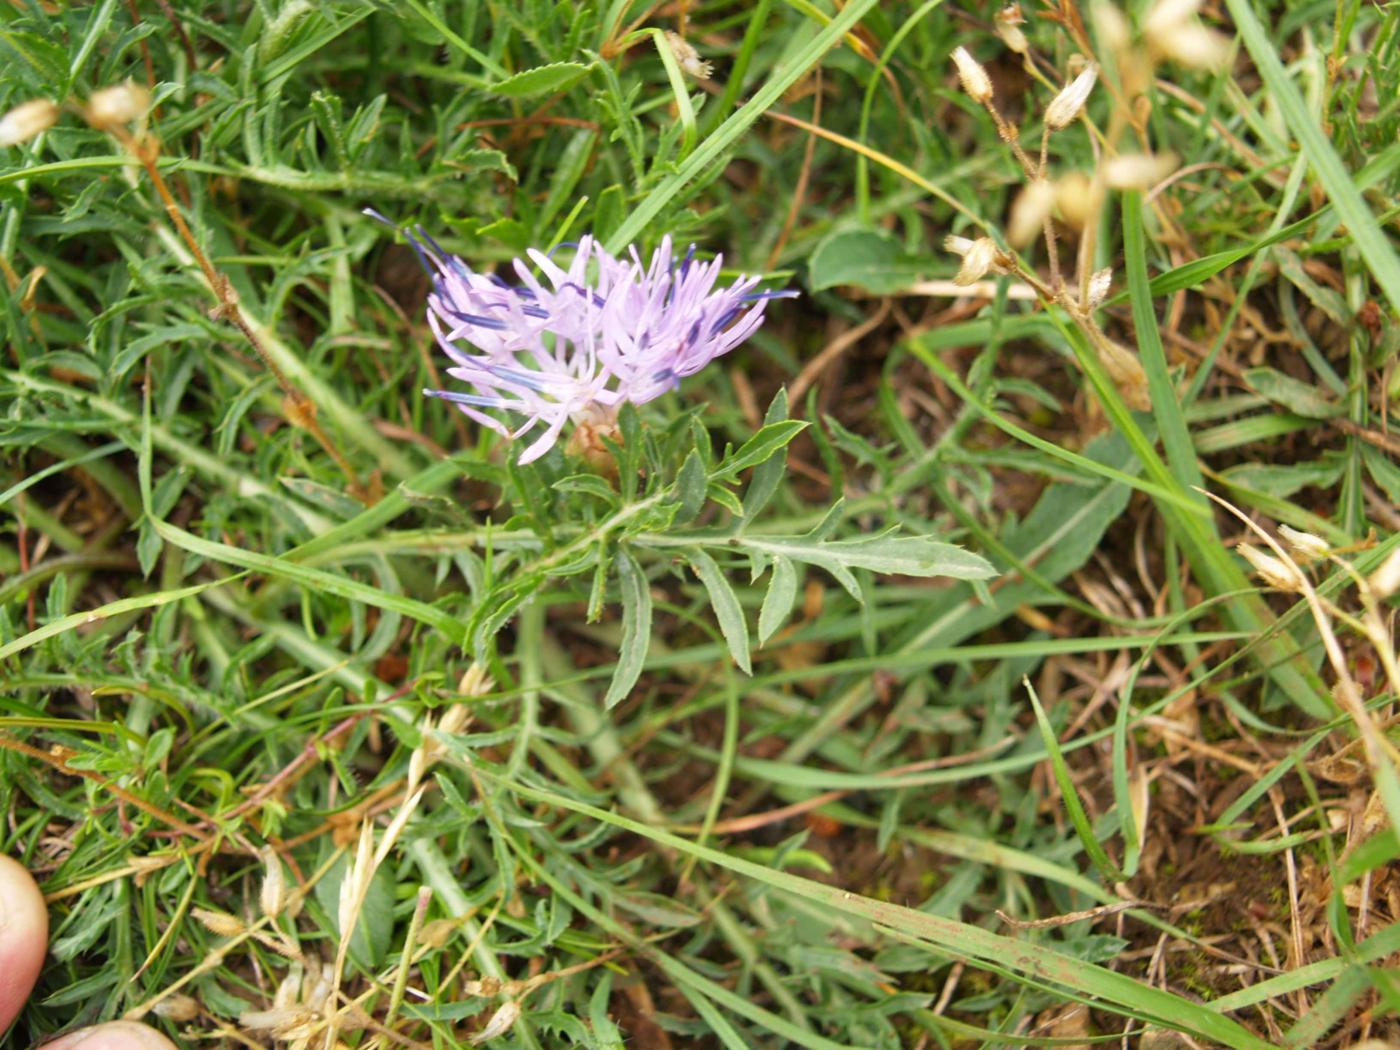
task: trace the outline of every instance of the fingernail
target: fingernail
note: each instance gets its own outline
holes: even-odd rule
[[[44,1044],[35,1050],[173,1050],[173,1044],[161,1034],[143,1024],[127,1021],[116,1021],[70,1032],[53,1041]]]

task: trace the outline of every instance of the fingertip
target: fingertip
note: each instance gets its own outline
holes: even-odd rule
[[[38,1050],[176,1050],[175,1046],[168,1038],[146,1025],[130,1021],[115,1021],[68,1033],[51,1042],[43,1044]]]
[[[4,979],[0,981],[0,1034],[5,1031],[17,1015],[37,979],[47,948],[48,922],[46,905],[36,883],[26,870],[10,857],[0,855],[0,973]]]

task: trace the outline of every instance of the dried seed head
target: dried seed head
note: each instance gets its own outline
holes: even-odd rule
[[[711,63],[702,59],[694,46],[672,30],[664,34],[674,56],[684,72],[699,80],[709,79],[714,71]]]
[[[246,928],[244,923],[239,919],[231,914],[202,908],[194,908],[191,913],[195,919],[212,932],[221,936],[236,936],[245,932]]]
[[[276,1008],[258,1011],[246,1011],[239,1015],[239,1023],[245,1029],[255,1031],[268,1031],[275,1039],[290,1041],[308,1036],[315,1032],[320,1016],[305,1007],[296,1006],[287,1008]]]
[[[1396,549],[1371,576],[1368,581],[1370,587],[1377,598],[1384,599],[1400,590],[1400,549]]]
[[[1122,190],[1147,190],[1175,171],[1179,160],[1174,154],[1168,152],[1156,155],[1126,154],[1110,158],[1104,164],[1102,170],[1106,184],[1112,188]]]
[[[461,733],[472,719],[471,708],[466,704],[454,704],[443,712],[438,729],[439,733],[453,735]]]
[[[1230,60],[1233,46],[1227,37],[1202,25],[1194,19],[1201,0],[1158,0],[1147,13],[1143,24],[1144,38],[1155,56],[1174,61],[1187,66],[1205,69],[1219,69]]]
[[[90,124],[101,130],[126,124],[144,115],[151,104],[151,94],[146,88],[129,80],[124,83],[96,91],[89,99],[85,114]]]
[[[1008,49],[1015,53],[1023,55],[1028,53],[1028,41],[1020,27],[1024,22],[1019,3],[1012,3],[1002,8],[995,17],[994,22],[995,30]]]
[[[494,682],[480,664],[473,662],[460,678],[457,690],[460,695],[473,697],[488,694],[494,687]]]
[[[0,118],[0,147],[7,147],[28,141],[55,124],[60,112],[58,106],[49,99],[34,99],[17,105]]]
[[[1088,288],[1088,301],[1086,305],[1091,309],[1095,309],[1102,304],[1107,297],[1112,284],[1112,267],[1106,267],[1096,272],[1091,276]]]
[[[1061,130],[1074,121],[1082,110],[1097,80],[1098,67],[1090,62],[1079,75],[1061,90],[1048,106],[1045,112],[1045,124],[1053,131]]]
[[[970,285],[981,279],[997,265],[999,252],[996,244],[991,238],[985,237],[970,241],[964,238],[950,236],[945,239],[944,246],[946,250],[962,256],[963,260],[961,267],[953,279],[955,284],[962,286]]]
[[[1006,235],[1009,243],[1017,249],[1026,247],[1042,232],[1046,218],[1050,217],[1054,207],[1056,194],[1054,186],[1045,179],[1033,179],[1018,195],[1009,212]]]
[[[984,67],[971,56],[964,47],[960,46],[953,50],[952,55],[963,90],[978,104],[984,104],[990,101],[994,95],[991,81]]]
[[[1296,566],[1261,550],[1246,542],[1242,542],[1236,545],[1237,551],[1249,562],[1259,576],[1269,585],[1288,592],[1296,592],[1302,589],[1305,583],[1301,573]]]
[[[1297,559],[1304,563],[1328,557],[1331,549],[1329,544],[1319,536],[1291,528],[1283,523],[1279,528],[1279,532]]]

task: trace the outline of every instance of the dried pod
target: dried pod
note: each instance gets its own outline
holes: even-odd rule
[[[1178,157],[1169,152],[1155,155],[1125,154],[1110,158],[1104,163],[1103,173],[1106,184],[1112,188],[1122,190],[1147,190],[1175,171],[1178,165]]]
[[[1150,410],[1152,406],[1148,391],[1146,375],[1136,354],[1112,340],[1103,340],[1098,353],[1100,361],[1129,407],[1141,411]]]
[[[151,94],[146,88],[129,80],[124,83],[96,91],[88,100],[85,115],[90,124],[99,129],[106,129],[129,123],[144,115],[151,105]]]
[[[953,50],[952,55],[963,90],[977,103],[984,104],[990,101],[994,95],[991,81],[984,67],[974,59],[964,47],[960,46]]]
[[[1213,70],[1221,68],[1231,59],[1232,45],[1227,37],[1200,24],[1195,18],[1201,0],[1157,0],[1145,17],[1143,25],[1144,37],[1151,52],[1157,57],[1170,60],[1190,67]]]
[[[1029,50],[1028,41],[1020,27],[1025,22],[1019,4],[1013,3],[1002,8],[995,17],[994,22],[995,31],[1008,49],[1017,54],[1026,55]]]
[[[1045,179],[1034,179],[1018,195],[1010,210],[1006,234],[1008,242],[1014,247],[1019,249],[1027,246],[1043,231],[1045,221],[1052,213],[1056,198],[1056,188]]]
[[[1279,527],[1279,532],[1295,556],[1304,563],[1325,558],[1330,554],[1331,546],[1320,537],[1310,533],[1294,529],[1282,523]]]
[[[945,239],[944,246],[946,250],[962,256],[963,260],[961,267],[953,279],[955,284],[962,286],[970,285],[981,279],[990,271],[998,266],[999,249],[991,238],[985,237],[969,240],[965,238],[951,236]]]
[[[1047,107],[1044,118],[1047,126],[1053,131],[1062,130],[1075,120],[1083,109],[1097,81],[1098,67],[1090,62],[1079,75],[1061,90]]]
[[[693,45],[672,30],[665,33],[665,38],[671,49],[672,53],[683,71],[694,78],[702,80],[709,79],[714,71],[711,63],[702,59]]]
[[[35,99],[20,104],[0,117],[0,147],[16,145],[30,140],[55,124],[59,115],[59,108],[53,101],[46,99]]]
[[[1091,277],[1088,286],[1087,306],[1091,309],[1095,309],[1105,301],[1110,290],[1113,276],[1111,267],[1107,267],[1095,272]]]
[[[1265,552],[1246,542],[1242,542],[1236,545],[1237,551],[1249,562],[1257,574],[1269,585],[1288,592],[1296,592],[1304,588],[1305,581],[1296,565]]]

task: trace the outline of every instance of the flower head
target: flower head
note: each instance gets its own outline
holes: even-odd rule
[[[473,271],[463,260],[444,251],[421,228],[409,241],[432,274],[433,287],[427,301],[427,318],[452,366],[446,372],[471,390],[424,390],[425,394],[453,402],[475,422],[515,439],[539,426],[543,428],[518,459],[522,465],[540,457],[555,444],[567,422],[594,428],[611,423],[623,403],[643,404],[656,398],[742,343],[761,324],[767,298],[796,293],[756,291],[758,277],[742,276],[729,287],[716,289],[722,260],[698,261],[692,248],[677,261],[668,235],[646,263],[634,246],[626,258],[617,258],[587,235],[578,242],[566,267],[536,249],[512,264],[518,284]],[[491,410],[524,418],[513,430],[487,412]]]

